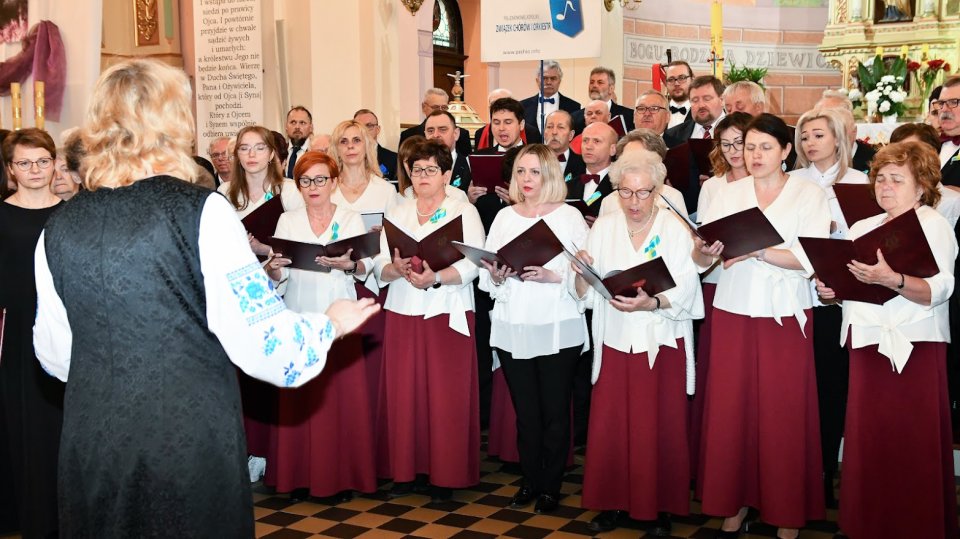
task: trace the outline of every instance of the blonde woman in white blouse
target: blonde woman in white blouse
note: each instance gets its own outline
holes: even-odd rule
[[[651,297],[640,289],[636,298],[617,296],[608,302],[578,275],[574,282],[576,294],[594,313],[592,319],[595,341],[592,397],[582,507],[602,511],[589,525],[592,530],[602,532],[616,528],[628,518],[654,522],[648,531],[654,535],[670,535],[670,514],[689,514],[690,459],[688,452],[688,395],[693,393],[693,320],[704,316],[698,269],[689,256],[694,244],[686,226],[669,211],[656,204],[667,171],[655,153],[635,152],[624,155],[611,167],[610,178],[622,212],[600,216],[591,229],[584,250],[577,255],[594,266],[603,275],[615,270],[624,270],[657,258],[663,258],[677,286]]]
[[[823,485],[827,507],[836,507],[833,484],[837,469],[847,394],[849,363],[848,353],[840,339],[841,314],[840,305],[825,304],[817,299],[815,285],[811,281],[811,292],[813,299],[813,335],[821,431],[821,447],[824,470]],[[852,223],[847,223],[842,213],[833,188],[834,184],[868,184],[867,175],[851,167],[853,141],[849,140],[845,117],[840,111],[831,109],[814,109],[801,116],[796,127],[797,169],[791,175],[809,180],[825,189],[831,214],[831,238],[844,239]],[[864,198],[868,193],[864,187]]]
[[[859,221],[850,228],[849,238],[856,238],[909,211],[915,210],[940,272],[927,279],[893,271],[878,253],[879,262],[871,266],[855,261],[847,267],[860,282],[887,287],[900,295],[880,305],[844,300],[841,342],[849,347],[850,369],[839,526],[848,537],[878,539],[907,537],[952,538],[958,535],[949,400],[947,394],[946,354],[949,331],[948,300],[955,288],[954,265],[959,246],[949,222],[933,209],[940,197],[937,187],[940,177],[938,156],[930,147],[920,142],[898,142],[882,148],[874,157],[869,175],[877,200],[886,213]],[[824,301],[836,297],[829,284],[817,280],[817,290]]]
[[[391,252],[384,233],[381,240],[381,251],[374,261],[374,270],[380,283],[390,283],[386,301],[385,350],[382,380],[385,387],[388,430],[387,444],[394,486],[389,496],[397,497],[428,490],[435,502],[451,499],[451,489],[471,486],[479,482],[479,396],[474,329],[474,303],[471,282],[478,274],[477,266],[464,258],[445,268],[432,268],[424,260],[422,273],[414,272],[412,260]],[[462,221],[464,243],[481,248],[484,240],[482,223],[476,210],[469,202],[454,200],[445,194],[444,187],[449,181],[453,165],[451,153],[441,142],[427,141],[413,148],[408,159],[416,198],[404,200],[388,209],[385,217],[419,240],[460,216]]]
[[[712,313],[712,331],[698,484],[704,513],[726,517],[717,537],[737,537],[750,506],[758,509],[766,522],[779,527],[778,537],[795,538],[808,520],[825,517],[822,483],[822,470],[810,317],[812,304],[809,287],[810,269],[804,269],[798,236],[827,237],[831,219],[824,190],[805,180],[788,176],[781,168],[791,149],[789,127],[775,115],[763,114],[753,119],[745,131],[744,152],[750,177],[725,185],[701,219],[704,224],[758,206],[783,239],[785,243],[725,261],[716,292]],[[692,256],[704,271],[714,265],[724,249],[720,241],[708,246],[698,240]]]
[[[497,352],[516,412],[519,455],[525,481],[510,503],[515,509],[536,501],[535,512],[548,514],[558,507],[562,478],[570,445],[570,408],[574,374],[580,354],[586,351],[587,333],[585,318],[565,285],[570,263],[560,254],[542,267],[511,268],[488,265],[481,271],[479,287],[490,294],[495,303],[491,315],[490,345]],[[566,191],[558,161],[547,145],[527,145],[518,153],[513,166],[510,194],[517,203],[501,210],[492,223],[485,248],[494,252],[542,219],[562,243],[568,246],[583,245],[589,229],[578,210],[564,203]]]

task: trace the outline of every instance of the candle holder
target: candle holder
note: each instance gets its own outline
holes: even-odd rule
[[[35,123],[35,126],[39,129],[45,129],[45,83],[42,81],[35,81],[34,86]]]

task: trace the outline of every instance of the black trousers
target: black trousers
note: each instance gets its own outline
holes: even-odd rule
[[[573,384],[573,429],[574,445],[583,446],[587,444],[588,424],[592,391],[592,384],[591,380],[592,374],[593,349],[594,343],[592,333],[592,309],[586,310],[587,338],[591,344],[590,348],[579,357],[576,367]]]
[[[493,371],[493,361],[492,350],[490,346],[490,333],[491,329],[490,314],[494,304],[488,293],[479,289],[475,280],[473,286],[475,305],[475,338],[477,355],[479,395],[479,409],[481,430],[487,428],[489,424],[492,391]]]
[[[580,356],[580,346],[562,349],[556,354],[527,359],[514,359],[510,353],[497,349],[517,416],[518,448],[525,482],[535,492],[558,495],[570,447],[570,429],[571,397],[575,370]]]
[[[837,470],[840,444],[843,433],[848,391],[849,371],[849,356],[847,348],[839,344],[842,315],[841,307],[836,305],[813,308],[813,340],[820,422],[822,459],[826,479],[831,480]]]

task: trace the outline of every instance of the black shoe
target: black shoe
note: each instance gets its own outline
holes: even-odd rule
[[[414,494],[414,483],[412,482],[395,482],[393,487],[387,494],[388,498],[393,499],[408,496]]]
[[[430,486],[431,503],[443,503],[452,500],[452,489],[443,487]]]
[[[589,530],[600,532],[606,532],[611,531],[619,527],[624,519],[627,518],[627,512],[619,510],[609,510],[600,512],[597,516],[592,519],[588,525]]]
[[[529,486],[522,486],[512,498],[509,507],[515,509],[520,509],[527,506],[534,501],[537,497],[536,493]]]
[[[660,512],[656,520],[652,522],[650,526],[646,528],[647,533],[656,537],[666,537],[671,535],[672,526],[670,516],[668,513]]]
[[[414,493],[421,494],[427,494],[431,493],[431,486],[429,482],[429,476],[425,474],[417,474],[412,488]]]
[[[330,496],[314,498],[316,502],[324,505],[335,506],[341,503],[345,503],[351,501],[353,498],[353,492],[350,490],[345,490]]]
[[[555,511],[559,507],[558,495],[550,494],[541,494],[538,498],[535,505],[534,511],[539,514],[550,513]]]
[[[290,496],[291,501],[299,502],[306,501],[309,497],[309,488],[298,488],[291,491]]]

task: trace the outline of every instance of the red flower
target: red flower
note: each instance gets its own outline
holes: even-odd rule
[[[907,68],[908,72],[915,72],[919,70],[921,66],[920,62],[912,61],[913,60],[907,62]]]
[[[949,63],[945,63],[943,67],[943,68],[946,73],[950,73],[952,69]]]
[[[941,59],[936,59],[934,60],[930,60],[927,62],[928,68],[933,71],[937,71],[946,65],[945,60]],[[947,64],[947,70],[949,67]]]

